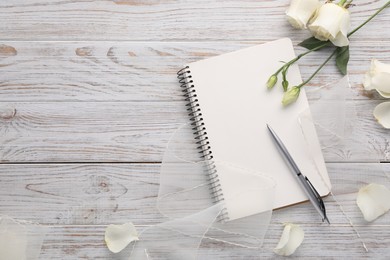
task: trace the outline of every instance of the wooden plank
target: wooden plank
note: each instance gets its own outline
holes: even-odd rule
[[[0,103],[0,162],[160,162],[169,139],[174,131],[182,124],[188,122],[188,117],[186,113],[184,103],[179,101],[165,102],[143,102],[36,102],[30,103],[20,102]],[[390,159],[388,131],[375,122],[372,112],[375,106],[382,101],[376,100],[348,101],[357,108],[358,120],[355,124],[356,135],[346,143],[349,150],[344,151],[337,148],[331,148],[324,151],[325,160],[329,162],[342,161],[366,162],[369,154],[374,155],[379,159],[386,161]],[[335,142],[327,135],[319,136],[328,145]]]
[[[27,42],[0,42],[0,101],[62,101],[169,101],[181,99],[178,83],[176,77],[176,71],[187,63],[221,54],[263,42],[259,41],[253,42],[203,42],[54,42]],[[357,99],[380,98],[378,94],[363,91],[362,83],[365,73],[369,68],[371,58],[377,58],[390,64],[390,41],[357,41],[351,43],[351,59],[349,65],[349,75],[354,94],[351,98]],[[303,79],[308,78],[318,65],[324,61],[330,51],[321,51],[309,55],[299,62]],[[335,67],[333,60],[310,82],[309,86],[320,86],[339,80],[341,76]],[[295,46],[297,53],[301,53],[304,49]]]
[[[58,164],[12,164],[8,165],[0,165],[0,187],[0,194],[1,206],[0,213],[36,222],[50,224],[104,224],[127,220],[142,224],[156,223],[163,219],[156,209],[156,198],[159,186],[159,164]]]
[[[102,225],[131,221],[138,225],[147,225],[160,223],[166,220],[156,209],[156,201],[158,193],[160,164],[6,164],[0,164],[0,213],[14,217],[44,224],[79,225]],[[355,201],[358,189],[364,185],[372,182],[381,183],[390,187],[390,179],[386,175],[374,170],[375,164],[358,164],[332,163],[327,165],[330,177],[333,184],[333,192],[348,216],[355,222],[362,225],[362,218]],[[292,222],[301,224],[310,223],[314,224],[320,221],[316,212],[309,202],[300,204],[275,211],[273,215],[273,224]],[[335,202],[334,198],[328,196],[326,200],[327,210],[329,218],[334,225],[347,225],[348,221],[340,210],[340,205]],[[372,224],[384,225],[390,224],[390,217],[380,219]],[[386,171],[390,171],[390,165],[384,165]],[[362,174],[368,174],[362,178]]]
[[[43,247],[41,259],[120,259],[107,251],[103,241],[105,224],[132,221],[141,229],[146,225],[157,224],[165,220],[155,207],[158,190],[160,161],[170,135],[177,126],[187,121],[175,75],[176,70],[183,64],[282,37],[291,37],[295,44],[309,35],[306,31],[292,30],[285,20],[284,13],[289,1],[213,1],[97,0],[13,0],[0,2],[0,160],[0,214],[8,214],[16,218],[40,222],[51,226]],[[306,203],[274,212],[272,223],[265,242],[265,250],[260,252],[228,247],[215,242],[202,244],[200,259],[214,259],[218,257],[241,259],[277,258],[272,252],[282,231],[282,223],[289,221],[301,224],[306,232],[306,239],[293,258],[310,259],[322,257],[364,259],[370,257],[382,258],[390,254],[388,247],[390,236],[388,214],[371,224],[357,227],[372,253],[365,253],[358,238],[350,227],[333,198],[327,196],[326,203],[332,223],[330,227],[318,224],[318,217],[310,204]],[[390,160],[388,133],[375,123],[371,114],[375,105],[381,102],[378,95],[362,91],[361,81],[372,57],[390,63],[389,42],[390,14],[387,10],[352,37],[349,71],[354,94],[351,101],[358,109],[357,138],[349,142],[350,151],[328,150],[325,154],[326,160],[335,162],[347,157],[349,161],[366,161],[371,153],[380,153],[383,160]],[[355,193],[359,187],[370,182],[389,184],[389,177],[370,170],[371,164],[330,163],[328,168],[338,200],[342,201],[345,212],[355,220],[362,217],[356,209]],[[385,1],[362,1],[352,8],[352,27],[358,25]],[[306,79],[327,54],[320,52],[301,61],[302,76]],[[311,85],[319,86],[341,78],[332,64],[324,69]],[[367,149],[359,149],[364,136],[371,137]]]
[[[151,0],[147,1],[133,0],[102,0],[98,1],[90,0],[30,0],[26,1],[18,0],[0,2],[0,18],[2,22],[0,26],[0,35],[3,40],[119,40],[155,41],[166,40],[172,41],[191,40],[257,40],[265,41],[287,36],[299,41],[309,34],[305,31],[293,30],[286,21],[285,14],[289,1],[255,1],[251,0],[239,1],[232,0],[211,2],[206,0],[192,1],[180,1],[176,0],[164,1]],[[360,37],[366,40],[389,40],[390,35],[382,33],[390,31],[390,12],[384,12],[364,28],[364,34],[357,33],[356,38]],[[352,14],[352,29],[364,21],[382,5],[385,1],[359,1],[351,10]],[[380,27],[381,34],[376,29]]]
[[[184,111],[184,103],[180,102],[78,102],[71,103],[67,102],[45,102],[43,103],[23,103],[1,104],[0,137],[1,146],[0,151],[0,162],[7,162],[150,162],[161,161],[163,152],[172,132],[182,123],[187,122],[187,118]]]
[[[325,230],[318,229],[318,225],[302,224],[302,227],[305,232],[305,238],[302,244],[290,258],[295,259],[308,259],[321,258],[325,256],[330,259],[342,259],[346,258],[361,259],[366,259],[370,257],[377,258],[381,256],[387,256],[390,252],[388,245],[390,241],[389,227],[373,227],[369,228],[370,234],[364,234],[363,238],[370,252],[365,252],[360,239],[346,226],[327,226]],[[108,251],[104,242],[104,234],[105,226],[87,225],[89,226],[80,225],[82,226],[51,226],[43,244],[41,255],[41,259],[128,259],[130,246],[122,253],[115,255]],[[274,254],[272,250],[277,245],[283,228],[281,224],[275,224],[270,226],[268,233],[265,238],[263,248],[259,250],[240,248],[235,246],[203,240],[200,246],[199,255],[199,259],[283,259]],[[137,227],[139,231],[145,227]]]

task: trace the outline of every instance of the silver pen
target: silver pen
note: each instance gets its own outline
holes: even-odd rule
[[[320,195],[316,190],[307,177],[302,174],[298,167],[285,146],[277,135],[271,127],[267,123],[267,127],[280,150],[283,155],[295,173],[295,175],[297,178],[298,182],[308,197],[310,201],[322,218],[322,221],[326,220],[330,225],[330,223],[327,217],[324,203]]]

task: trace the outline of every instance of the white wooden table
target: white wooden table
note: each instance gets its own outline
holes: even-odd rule
[[[309,36],[308,32],[292,30],[285,20],[284,12],[290,1],[230,0],[193,0],[7,0],[0,3],[0,213],[50,226],[41,253],[41,259],[112,259],[113,255],[106,249],[103,239],[105,226],[111,223],[133,222],[140,228],[163,221],[155,206],[159,183],[159,168],[165,146],[173,130],[188,119],[181,109],[183,104],[175,73],[183,64],[282,37],[290,37],[295,44]],[[349,101],[355,103],[359,117],[365,124],[364,131],[376,133],[379,142],[371,145],[372,152],[381,152],[384,163],[390,161],[390,134],[375,123],[371,114],[374,106],[382,101],[377,94],[364,92],[361,81],[373,57],[390,64],[390,10],[386,10],[352,37],[350,46],[351,50],[349,73],[354,95]],[[367,256],[341,215],[332,222],[331,235],[324,235],[318,240],[306,240],[296,254],[295,258],[363,258]],[[265,249],[257,254],[238,248],[234,250],[214,250],[208,255],[208,248],[201,249],[201,258],[220,256],[233,259],[275,258],[271,249],[277,244],[284,220],[299,223],[307,230],[319,223],[317,218],[305,213],[312,210],[310,204],[306,203],[286,210],[291,218],[274,218],[265,242]],[[368,165],[365,154],[359,154],[340,164],[337,154],[325,154],[332,180],[355,184],[354,168]],[[352,8],[352,28],[356,27],[385,2],[384,0],[356,1],[356,6]],[[390,226],[373,224],[374,239],[369,241],[371,248],[387,248],[390,244]],[[302,77],[307,78],[329,53],[321,52],[309,56],[300,62]],[[342,78],[331,63],[309,85],[318,86]],[[356,192],[353,185],[347,185],[341,190],[347,194]],[[380,252],[384,258],[390,256],[390,249]],[[297,54],[304,49],[296,47]]]

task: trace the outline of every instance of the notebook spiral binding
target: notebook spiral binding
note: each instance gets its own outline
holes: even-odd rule
[[[210,189],[210,193],[215,202],[218,203],[224,200],[224,196],[222,191],[218,174],[208,139],[205,125],[203,121],[201,109],[197,97],[196,91],[194,87],[194,83],[189,66],[186,66],[178,71],[177,76],[186,102],[187,111],[190,118],[192,128],[197,147],[199,151],[201,159],[205,160],[208,173]],[[226,208],[223,208],[217,220],[223,222],[230,220]]]

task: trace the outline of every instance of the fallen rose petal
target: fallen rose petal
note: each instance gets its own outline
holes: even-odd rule
[[[365,75],[364,81],[363,84],[365,89],[367,90],[371,90],[375,89],[379,94],[386,98],[390,98],[390,64],[386,64],[379,61],[375,59],[372,59],[370,69]]]
[[[299,225],[292,224],[290,223],[286,223],[281,238],[278,244],[274,250],[275,253],[282,256],[288,256],[294,253],[295,251],[300,245],[303,241],[304,237],[304,232]]]
[[[373,114],[376,119],[380,125],[381,124],[384,128],[389,129],[390,129],[390,102],[383,102],[375,107]]]
[[[111,252],[116,253],[120,252],[122,250],[131,242],[137,240],[139,240],[137,231],[133,224],[131,223],[124,223],[126,224],[118,225],[111,224],[106,228],[105,235],[105,241],[108,248]]]
[[[385,213],[390,209],[390,190],[383,185],[372,183],[368,185],[361,188],[358,193],[356,202],[362,213],[366,221],[370,222],[374,220]]]

